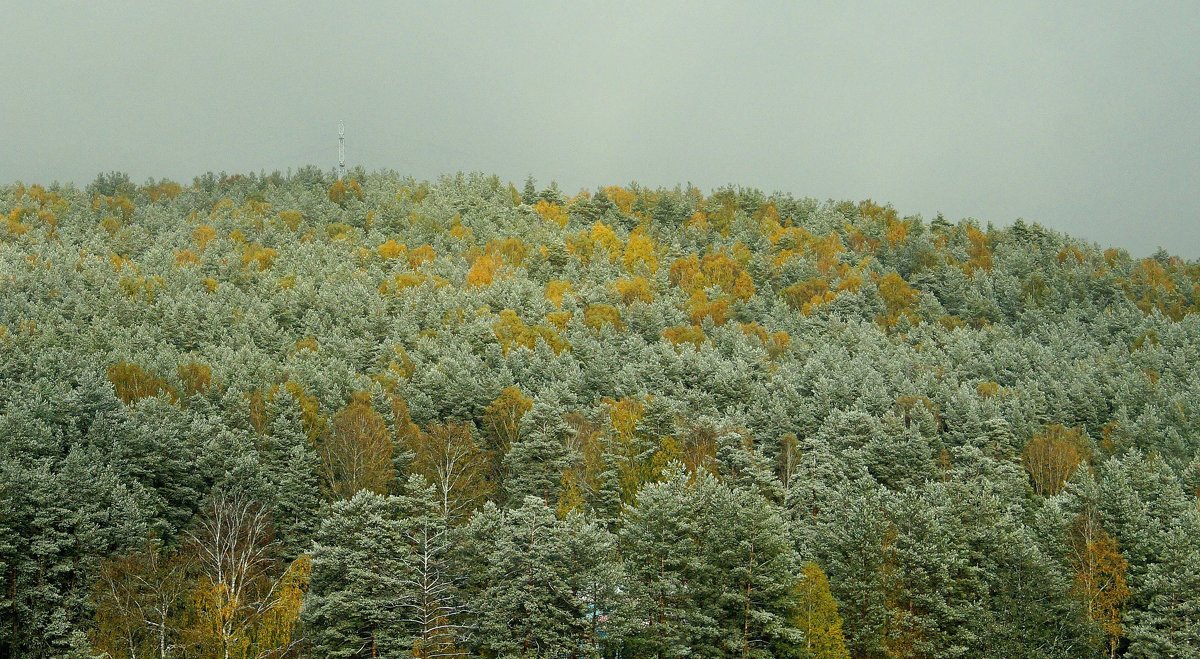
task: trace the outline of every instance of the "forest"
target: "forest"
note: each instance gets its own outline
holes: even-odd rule
[[[822,201],[739,186],[650,188],[633,183],[578,191],[462,173],[424,182],[390,171],[304,169],[284,173],[201,176],[186,184],[106,172],[87,185],[14,183],[0,186],[0,657],[281,659],[287,657],[755,657],[1200,657],[1200,265],[1161,251],[1143,259],[1019,220],[1006,226],[905,215],[875,201]]]

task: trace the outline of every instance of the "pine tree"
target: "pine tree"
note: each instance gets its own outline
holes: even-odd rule
[[[756,493],[773,503],[778,504],[783,501],[783,487],[776,477],[769,459],[753,447],[750,439],[737,433],[727,432],[717,438],[717,460],[719,472],[723,479],[732,486]]]
[[[158,524],[156,531],[162,538],[169,540],[177,536],[200,504],[206,484],[200,461],[201,446],[195,437],[211,429],[205,421],[200,421],[161,398],[151,398],[140,401],[128,410],[127,423],[124,414],[98,416],[88,431],[88,443],[96,442],[97,448],[110,456],[105,461],[112,464],[129,478],[141,483],[161,499],[163,523]]]
[[[624,595],[621,590],[624,575],[617,548],[617,537],[602,526],[581,514],[569,514],[560,524],[571,600],[577,613],[572,654],[576,656],[607,656],[609,649],[620,647],[623,633],[629,627],[625,617]]]
[[[818,556],[827,569],[833,592],[846,623],[844,630],[847,647],[853,656],[874,656],[884,653],[888,620],[887,596],[892,586],[887,564],[891,526],[885,511],[883,497],[876,491],[846,492],[835,505],[837,517],[826,522],[814,540]]]
[[[1127,634],[1129,645],[1125,656],[1136,657],[1169,656],[1200,656],[1200,548],[1196,540],[1200,524],[1194,513],[1177,526],[1169,530],[1163,539],[1162,560],[1148,568],[1142,580],[1143,592],[1150,596],[1144,598],[1140,610],[1129,612]]]
[[[144,539],[149,533],[153,496],[103,463],[100,456],[85,450],[73,450],[52,470],[48,460],[38,460],[26,465],[20,454],[7,454],[0,461],[0,563],[4,563],[4,597],[0,598],[0,652],[15,656],[60,656],[74,653],[92,611],[88,601],[89,589],[99,558],[124,552]],[[5,440],[16,440],[10,428]]]
[[[818,436],[806,439],[801,443],[799,460],[789,488],[785,509],[792,524],[792,535],[798,549],[806,559],[816,559],[818,550],[824,546],[826,525],[842,516],[844,512],[845,496],[837,490],[848,482],[851,487],[864,487],[873,482],[862,463],[849,451],[835,452],[825,438]]]
[[[1022,526],[1003,503],[988,498],[957,495],[953,500],[966,523],[963,530],[969,534],[966,551],[980,557],[979,576],[987,582],[987,597],[971,616],[964,636],[975,639],[971,647],[998,656],[1029,657],[1072,657],[1095,654],[1099,640],[1079,601],[1070,595],[1072,579],[1068,566],[1064,565],[1061,539],[1056,539],[1048,554],[1028,526]],[[986,493],[986,483],[971,487]]]
[[[478,560],[483,564],[486,586],[473,598],[476,633],[474,643],[484,652],[503,656],[534,657],[563,655],[573,650],[586,619],[580,603],[571,598],[573,577],[562,527],[551,509],[539,497],[524,498],[522,505],[503,511],[497,526],[490,530],[492,544]]]
[[[522,203],[532,206],[538,199],[538,195],[536,187],[536,182],[532,175],[528,175],[525,181],[522,192]]]
[[[1131,656],[1185,656],[1194,651],[1195,610],[1196,574],[1194,559],[1200,552],[1197,530],[1200,525],[1193,498],[1185,493],[1172,469],[1157,455],[1143,456],[1135,451],[1121,458],[1111,458],[1102,467],[1095,502],[1106,530],[1110,530],[1129,565],[1126,577],[1131,594],[1127,602],[1123,622],[1127,628],[1128,644],[1127,654]]]
[[[884,593],[887,599],[887,615],[884,644],[890,654],[897,656],[930,656],[960,645],[967,623],[977,612],[975,603],[982,599],[986,591],[977,574],[971,573],[965,541],[970,530],[962,528],[956,515],[951,515],[951,490],[942,483],[922,490],[910,490],[895,495],[888,503],[887,517],[892,521],[886,546],[880,548],[883,558]],[[968,494],[962,487],[952,491],[960,497]]]
[[[294,557],[308,550],[318,525],[317,513],[322,503],[320,492],[320,459],[312,447],[302,426],[302,411],[296,400],[286,392],[281,392],[274,402],[274,414],[269,425],[269,436],[265,439],[264,456],[265,468],[272,486],[272,519],[280,537],[280,541],[287,556]]]
[[[701,541],[706,576],[711,579],[708,596],[720,604],[718,613],[714,613],[721,630],[721,646],[727,655],[744,657],[778,657],[790,653],[801,644],[802,635],[792,624],[793,591],[798,580],[799,564],[778,509],[754,487],[750,489],[720,487],[715,490],[711,508],[693,513],[703,520],[704,535]]]
[[[692,652],[720,652],[716,645],[720,633],[712,616],[713,594],[703,583],[706,569],[700,544],[703,529],[696,513],[710,506],[717,484],[711,476],[701,471],[693,484],[680,464],[664,474],[664,482],[647,484],[638,494],[635,505],[626,509],[621,532],[621,544],[627,577],[631,619],[636,621],[625,644],[632,655],[659,658],[679,656]]]
[[[899,491],[911,486],[917,486],[935,478],[934,452],[927,438],[914,426],[905,427],[897,416],[890,415],[885,417],[883,427],[871,434],[863,448],[864,460],[870,473],[875,480],[889,489]]]
[[[557,502],[562,482],[562,474],[567,465],[565,440],[571,429],[564,419],[566,410],[561,397],[555,390],[551,389],[538,396],[534,401],[530,412],[521,418],[521,436],[512,445],[504,459],[504,468],[507,475],[506,484],[506,494],[510,502],[518,503],[528,496],[536,496],[548,505]]]
[[[401,502],[396,498],[363,490],[347,500],[336,502],[318,531],[313,552],[312,579],[303,614],[314,655],[341,658],[400,656],[411,646],[411,637],[402,612],[397,605],[398,596],[406,590],[404,580],[407,547],[403,528],[399,521]]]

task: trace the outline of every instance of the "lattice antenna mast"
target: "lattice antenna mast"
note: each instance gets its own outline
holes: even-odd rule
[[[345,146],[344,142],[345,128],[343,122],[339,121],[338,125],[339,143],[339,180],[343,179],[345,172]]]

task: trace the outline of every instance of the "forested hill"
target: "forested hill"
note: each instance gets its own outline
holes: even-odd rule
[[[310,167],[290,175],[204,176],[187,185],[104,174],[85,188],[14,184],[0,189],[0,657],[231,657],[722,657],[1200,657],[1200,265],[1162,254],[1140,260],[1019,221],[1007,228],[906,217],[873,202],[822,202],[744,188],[651,190],[630,184],[568,194],[471,174],[422,183],[387,172],[336,176]]]

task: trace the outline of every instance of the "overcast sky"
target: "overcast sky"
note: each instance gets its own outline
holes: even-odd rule
[[[125,170],[139,183],[152,176],[185,181],[205,171],[239,172],[336,165],[336,123],[345,121],[348,165],[393,169],[422,178],[460,170],[493,173],[519,184],[528,173],[569,190],[634,180],[652,186],[691,182],[706,190],[729,182],[812,197],[890,202],[902,213],[1009,223],[1020,217],[1144,256],[1159,246],[1190,258],[1200,257],[1200,2],[862,3],[661,3],[227,2],[39,2],[5,3],[0,31],[0,182],[91,181],[100,170]]]

